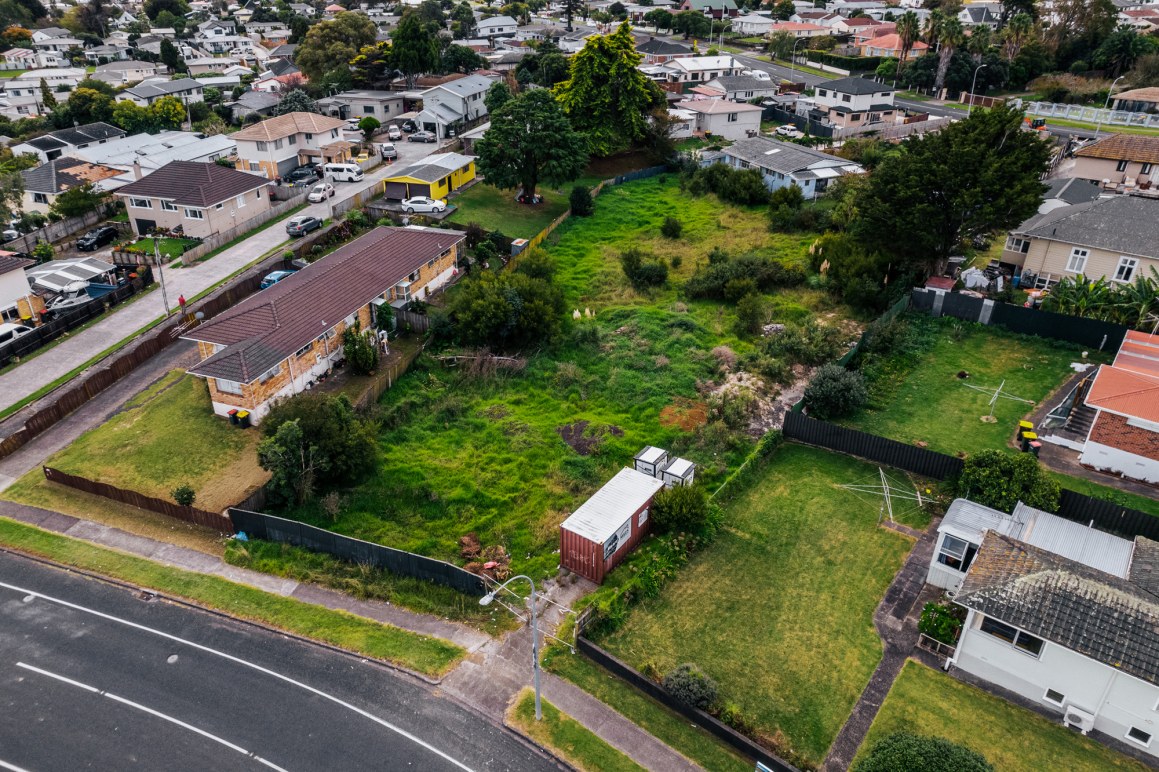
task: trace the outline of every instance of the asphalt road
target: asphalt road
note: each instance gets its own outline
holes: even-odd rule
[[[5,770],[288,770],[552,770],[560,767],[491,723],[412,678],[359,659],[196,610],[158,600],[141,600],[127,590],[0,552],[0,769]]]

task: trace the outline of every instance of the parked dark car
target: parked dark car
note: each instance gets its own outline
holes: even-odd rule
[[[322,223],[317,217],[303,215],[299,215],[290,219],[286,226],[286,231],[289,236],[303,236],[322,227]]]
[[[290,184],[294,184],[308,182],[312,182],[317,179],[316,169],[314,165],[304,165],[294,169],[284,177],[284,181]]]
[[[76,245],[78,250],[83,251],[94,251],[114,242],[117,238],[119,234],[117,229],[112,226],[102,226],[89,231],[78,239]]]
[[[416,131],[408,136],[407,140],[410,142],[418,142],[433,143],[437,142],[437,138],[434,133],[426,131]]]
[[[402,131],[409,133],[416,131],[418,127],[413,121],[408,119],[404,121],[401,125]]]

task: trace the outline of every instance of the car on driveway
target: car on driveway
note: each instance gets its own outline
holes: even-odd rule
[[[437,142],[437,138],[432,132],[424,131],[417,131],[407,137],[408,142],[418,142],[433,143]]]
[[[442,200],[419,196],[403,200],[402,205],[405,212],[409,214],[418,212],[422,213],[441,212],[445,211],[447,204]]]
[[[273,285],[295,273],[295,271],[285,270],[278,270],[266,275],[261,281],[259,289],[263,290]]]
[[[379,152],[384,160],[393,160],[398,158],[398,152],[393,143],[382,143],[379,147]]]
[[[296,184],[313,181],[317,178],[316,167],[313,165],[304,165],[296,168],[289,172],[282,180],[290,184]]]
[[[0,345],[9,342],[21,336],[32,332],[33,328],[26,325],[13,323],[0,323]]]
[[[286,231],[288,235],[294,237],[307,235],[309,233],[322,227],[322,222],[316,217],[305,215],[300,215],[292,218],[286,223]]]
[[[402,123],[401,127],[403,131],[408,133],[416,131],[418,127],[412,120],[407,119]]]
[[[313,187],[307,197],[308,201],[315,204],[335,195],[335,187],[330,183],[326,182],[317,184]]]
[[[86,233],[77,240],[76,245],[77,249],[81,251],[94,251],[114,242],[118,236],[118,231],[115,227],[106,225],[93,229]]]
[[[777,128],[774,133],[779,136],[791,138],[799,138],[805,135],[795,126],[791,124],[787,124]]]
[[[387,127],[387,135],[390,140],[397,141],[402,139],[402,131],[396,124],[392,124]]]

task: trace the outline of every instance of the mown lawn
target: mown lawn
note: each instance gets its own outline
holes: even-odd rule
[[[837,486],[872,479],[877,468],[856,459],[790,443],[777,451],[755,481],[726,507],[726,526],[715,542],[692,561],[658,598],[637,605],[621,628],[597,642],[638,669],[665,673],[681,663],[694,662],[719,683],[722,700],[733,704],[758,732],[777,739],[782,751],[819,764],[881,658],[881,645],[872,623],[872,614],[914,543],[909,538],[877,526],[878,508]],[[918,528],[925,524],[925,515],[916,512],[904,519]]]
[[[49,458],[44,464],[77,475],[169,500],[173,488],[189,483],[198,494],[194,506],[214,512],[239,501],[269,477],[258,465],[256,452],[257,430],[241,430],[213,414],[205,381],[176,369],[126,403],[121,410],[102,425],[83,434],[74,443]],[[19,501],[41,497],[37,490],[46,485],[40,470],[34,470],[5,492],[4,497]]]
[[[1050,768],[1072,772],[1105,772],[1109,770],[1145,770],[1146,766],[1025,709],[1011,704],[912,660],[907,662],[884,702],[859,753],[860,758],[882,737],[898,731],[941,737],[968,747],[985,756],[995,769],[1004,772],[1039,772]]]
[[[148,255],[153,255],[155,247],[161,254],[171,258],[179,257],[186,251],[199,243],[193,239],[166,238],[156,239],[147,237],[138,239],[133,246]]]
[[[537,721],[535,717],[534,694],[530,688],[524,688],[508,712],[507,722],[530,737],[538,744],[551,750],[564,759],[573,767],[584,772],[643,772],[644,768],[635,763],[626,755],[603,740],[576,720],[563,713],[551,703],[544,700],[541,705],[542,719]]]
[[[335,523],[315,504],[290,512],[290,516],[360,538],[444,559],[459,560],[458,538],[474,531],[486,545],[504,544],[518,570],[549,576],[558,566],[558,524],[645,445],[662,445],[699,463],[698,478],[711,486],[720,482],[752,446],[752,439],[736,432],[695,429],[703,421],[704,403],[697,386],[720,376],[711,350],[725,344],[742,353],[752,346],[737,339],[732,330],[733,311],[720,303],[681,303],[676,285],[647,295],[633,292],[619,269],[618,253],[629,245],[642,246],[668,258],[682,257],[669,285],[678,284],[717,244],[731,251],[768,250],[790,261],[802,262],[810,239],[769,234],[763,210],[732,207],[710,197],[695,198],[681,192],[674,175],[620,185],[598,199],[595,216],[569,220],[545,248],[558,264],[557,278],[572,309],[594,311],[600,340],[596,344],[576,342],[569,330],[554,349],[531,353],[525,372],[480,378],[426,356],[383,397],[382,463],[376,476],[344,495],[342,513]],[[777,312],[787,318],[827,307],[822,292],[801,288],[776,299]],[[672,242],[659,237],[660,222],[673,211],[685,222],[685,236]],[[592,446],[584,456],[560,438],[567,427],[579,427]],[[680,414],[700,412],[700,421],[680,421]]]
[[[449,200],[449,204],[458,208],[450,217],[452,223],[460,227],[473,223],[478,223],[488,230],[497,230],[512,238],[532,238],[568,208],[568,190],[561,192],[544,188],[539,191],[545,202],[534,206],[515,202],[515,191],[499,189],[481,182]]]
[[[904,319],[920,335],[920,350],[911,362],[888,363],[871,382],[871,405],[844,423],[870,433],[909,443],[926,443],[930,449],[952,455],[1006,447],[1014,435],[1018,421],[1035,410],[1034,405],[1001,397],[993,407],[994,424],[980,420],[990,414],[989,399],[1001,383],[1004,393],[1039,404],[1073,373],[1070,363],[1081,361],[1082,347],[1037,337],[1013,334],[997,328],[963,322],[946,317],[935,319],[915,314]],[[991,389],[990,395],[969,387]],[[969,378],[958,377],[963,371]]]

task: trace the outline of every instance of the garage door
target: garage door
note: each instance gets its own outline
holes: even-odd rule
[[[409,185],[409,197],[423,196],[428,197],[430,196],[430,184],[415,184],[413,183]]]
[[[407,186],[405,183],[393,182],[387,182],[385,189],[385,198],[389,200],[401,200],[407,197]]]

